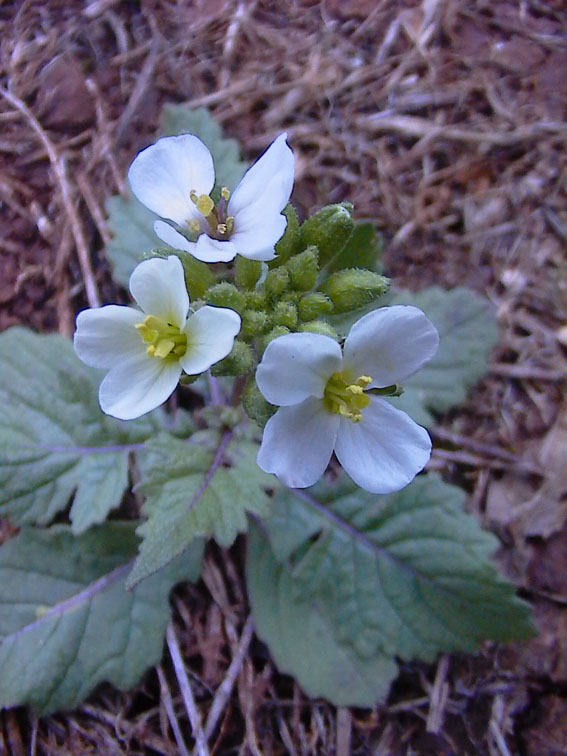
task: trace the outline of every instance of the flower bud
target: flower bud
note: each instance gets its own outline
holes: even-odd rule
[[[288,289],[290,280],[289,272],[286,267],[280,267],[268,272],[265,282],[265,290],[269,297],[274,300],[278,300],[284,292]]]
[[[334,328],[327,322],[323,320],[313,320],[302,324],[299,328],[299,332],[310,332],[328,336],[338,341],[339,337]]]
[[[298,312],[296,307],[290,302],[286,302],[280,301],[275,305],[273,314],[274,324],[277,325],[284,326],[290,329],[294,329],[296,327],[298,319]]]
[[[281,325],[276,326],[266,334],[259,339],[257,343],[259,351],[263,352],[271,341],[280,336],[286,335],[290,333],[290,329]]]
[[[252,260],[242,256],[243,255],[237,255],[235,266],[235,278],[237,286],[246,290],[253,290],[261,274],[261,262],[256,260]]]
[[[286,266],[288,270],[292,287],[297,290],[304,291],[310,290],[315,286],[319,269],[318,264],[319,256],[316,246],[310,246],[303,252],[291,258],[288,262]]]
[[[304,221],[300,229],[302,246],[314,245],[318,247],[321,266],[323,266],[343,249],[353,230],[354,224],[352,217],[353,207],[351,203],[345,202],[338,204],[328,205]]]
[[[257,387],[256,381],[252,378],[247,385],[242,396],[242,405],[248,417],[256,422],[262,430],[264,428],[269,418],[277,411],[277,407],[267,402]]]
[[[208,303],[213,305],[230,308],[241,314],[244,310],[246,305],[244,296],[234,285],[224,281],[210,287],[205,294],[205,298]]]
[[[275,246],[275,252],[278,256],[268,264],[270,268],[274,268],[284,263],[299,250],[299,246],[300,234],[298,218],[294,207],[289,203],[285,208],[283,212],[287,219],[286,229],[283,235]]]
[[[265,292],[258,290],[253,290],[245,293],[246,307],[247,309],[260,310],[265,309],[267,305],[267,298]]]
[[[390,285],[390,279],[373,272],[363,269],[346,269],[334,273],[321,287],[322,291],[329,296],[333,303],[335,313],[340,313],[358,309],[370,303],[387,292]]]
[[[333,310],[333,303],[326,295],[321,292],[313,292],[301,298],[298,305],[299,316],[302,321],[309,321],[317,318],[322,315],[330,314]]]
[[[241,333],[246,336],[252,337],[263,333],[269,329],[271,325],[271,318],[265,311],[245,310],[242,315],[242,320]]]
[[[256,366],[256,360],[253,352],[249,345],[239,340],[235,340],[232,350],[227,357],[213,365],[211,368],[211,373],[216,376],[226,375],[231,376],[242,375],[251,372]]]

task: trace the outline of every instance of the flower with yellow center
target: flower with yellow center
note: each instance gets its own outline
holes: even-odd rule
[[[297,333],[281,336],[269,343],[256,373],[257,384],[267,401],[280,407],[266,425],[257,460],[263,471],[274,473],[288,486],[302,488],[315,484],[324,472],[334,451],[343,468],[359,486],[374,493],[388,493],[405,487],[429,460],[432,445],[427,431],[380,395],[394,393],[395,386],[415,372],[434,356],[439,342],[437,330],[420,309],[399,305],[375,310],[354,323],[342,349],[331,337],[310,333]]]
[[[90,366],[109,370],[99,388],[99,403],[105,413],[124,420],[136,418],[154,409],[165,401],[175,389],[183,372],[192,375],[200,374],[230,353],[235,337],[240,329],[240,316],[231,309],[205,306],[189,314],[189,297],[186,290],[183,267],[178,257],[171,256],[166,259],[155,258],[143,261],[134,270],[130,279],[130,292],[140,308],[112,305],[85,310],[78,314],[73,346],[81,360]]]
[[[285,231],[287,221],[282,212],[289,200],[294,181],[294,157],[284,134],[280,135],[246,173],[232,193],[225,187],[221,188],[219,201],[215,204],[211,196],[215,181],[215,170],[212,156],[201,140],[192,133],[162,138],[139,153],[134,160],[128,173],[131,188],[138,200],[161,218],[154,223],[155,234],[171,247],[189,252],[199,260],[210,263],[230,261],[238,254],[254,260],[267,261],[275,257],[274,247]]]

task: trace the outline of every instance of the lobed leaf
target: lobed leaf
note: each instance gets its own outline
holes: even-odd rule
[[[26,528],[0,548],[0,583],[3,587],[0,607],[0,708],[28,704],[38,713],[44,715],[57,710],[75,708],[101,681],[109,681],[123,690],[134,686],[146,669],[158,662],[162,654],[163,638],[169,615],[168,595],[172,586],[183,580],[195,580],[199,576],[203,544],[197,540],[183,556],[131,592],[125,591],[125,579],[137,546],[133,523],[112,522],[93,529],[75,538],[68,527],[56,526],[46,530]]]

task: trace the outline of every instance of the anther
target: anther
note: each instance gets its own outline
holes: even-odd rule
[[[222,198],[227,202],[230,196],[230,192],[229,189],[225,186],[223,186],[220,193]]]

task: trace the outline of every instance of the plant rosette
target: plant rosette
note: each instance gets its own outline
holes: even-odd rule
[[[413,374],[436,354],[439,342],[438,331],[420,309],[410,306],[399,305],[378,309],[364,316],[353,325],[342,349],[334,339],[320,334],[298,333],[281,336],[269,343],[256,373],[258,387],[268,402],[281,408],[267,422],[257,460],[263,471],[274,473],[288,486],[298,489],[314,485],[323,474],[334,451],[343,468],[359,486],[371,492],[384,494],[399,490],[408,484],[430,459],[431,441],[427,431],[379,395],[397,394],[399,383]]]
[[[137,418],[161,405],[175,390],[183,371],[190,375],[198,375],[229,354],[240,327],[240,316],[231,309],[205,306],[193,313],[189,311],[190,301],[186,288],[182,262],[173,255],[165,259],[155,258],[143,261],[134,270],[130,279],[130,292],[140,309],[131,306],[107,305],[82,311],[77,318],[74,347],[79,358],[89,366],[110,370],[99,385],[100,408],[106,413],[122,420]]]
[[[190,134],[162,138],[139,153],[131,165],[128,175],[132,191],[140,202],[163,219],[155,221],[154,231],[161,240],[174,248],[186,251],[203,262],[229,262],[238,254],[253,260],[268,261],[276,257],[274,247],[285,231],[287,220],[282,211],[287,204],[292,190],[294,177],[294,157],[283,132],[246,173],[232,193],[225,187],[221,188],[219,201],[216,205],[210,195],[215,183],[215,170],[212,156],[208,149],[198,137]]]

